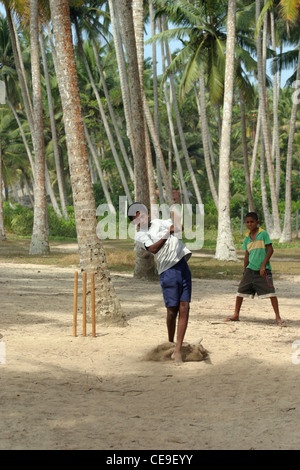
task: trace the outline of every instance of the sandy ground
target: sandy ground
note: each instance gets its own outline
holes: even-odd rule
[[[97,338],[91,338],[91,325],[87,325],[89,337],[82,338],[80,322],[78,328],[78,337],[72,337],[73,291],[73,269],[6,263],[0,263],[0,323],[1,343],[5,343],[6,361],[0,365],[0,449],[48,449],[157,450],[238,449],[300,449],[300,408],[299,401],[300,379],[300,349],[293,349],[293,343],[300,340],[300,300],[299,279],[294,277],[277,280],[276,284],[282,317],[287,321],[288,328],[279,328],[274,322],[274,315],[269,300],[245,300],[240,323],[224,323],[222,319],[233,311],[237,281],[194,280],[191,313],[186,339],[189,343],[203,338],[202,344],[209,352],[209,359],[201,362],[186,362],[178,367],[172,362],[150,362],[141,360],[152,348],[166,341],[165,311],[159,283],[137,283],[131,276],[114,275],[113,279],[117,293],[127,317],[128,326],[124,328],[97,326]],[[79,323],[81,318],[79,301]]]

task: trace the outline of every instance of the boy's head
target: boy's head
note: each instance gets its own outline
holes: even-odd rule
[[[259,224],[259,219],[257,213],[253,212],[250,212],[246,214],[245,219],[245,223],[250,232],[255,232]]]
[[[256,212],[250,212],[246,214],[245,219],[250,217],[256,220],[257,221],[259,220],[258,215]]]
[[[134,202],[136,203],[131,204],[128,208],[127,214],[129,219],[134,222],[137,226],[141,228],[146,229],[148,228],[149,214],[148,210],[144,204],[138,202]]]

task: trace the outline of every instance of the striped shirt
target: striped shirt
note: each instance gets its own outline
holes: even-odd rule
[[[267,253],[266,245],[268,245],[272,243],[270,239],[269,235],[266,230],[259,228],[254,241],[250,236],[250,232],[246,233],[246,235],[243,244],[242,249],[249,252],[249,265],[246,267],[256,271],[259,271]],[[271,270],[271,265],[269,260],[265,268]]]

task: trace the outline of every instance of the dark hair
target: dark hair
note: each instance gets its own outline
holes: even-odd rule
[[[148,214],[148,210],[145,205],[139,202],[133,202],[128,208],[127,212],[128,218],[132,221],[135,216],[136,216],[137,212],[143,212],[147,214]]]
[[[258,215],[256,212],[250,212],[246,214],[245,219],[250,217],[255,219],[257,221],[259,220]]]

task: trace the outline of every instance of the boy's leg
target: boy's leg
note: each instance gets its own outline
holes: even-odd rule
[[[179,308],[178,306],[174,307],[167,307],[167,316],[166,320],[168,333],[168,338],[170,342],[174,342],[174,339],[176,327],[176,320]]]
[[[270,297],[271,303],[275,314],[275,318],[278,325],[281,326],[286,326],[285,322],[282,321],[280,316],[279,309],[278,300],[277,296],[272,296],[274,297]]]
[[[239,315],[240,311],[243,301],[243,297],[239,296],[237,296],[236,299],[235,309],[234,314],[230,317],[226,318],[225,321],[239,321]]]
[[[177,341],[175,350],[174,355],[174,359],[177,364],[182,362],[181,350],[184,338],[188,324],[189,315],[190,303],[186,301],[181,301],[179,307],[179,315],[177,329]]]

